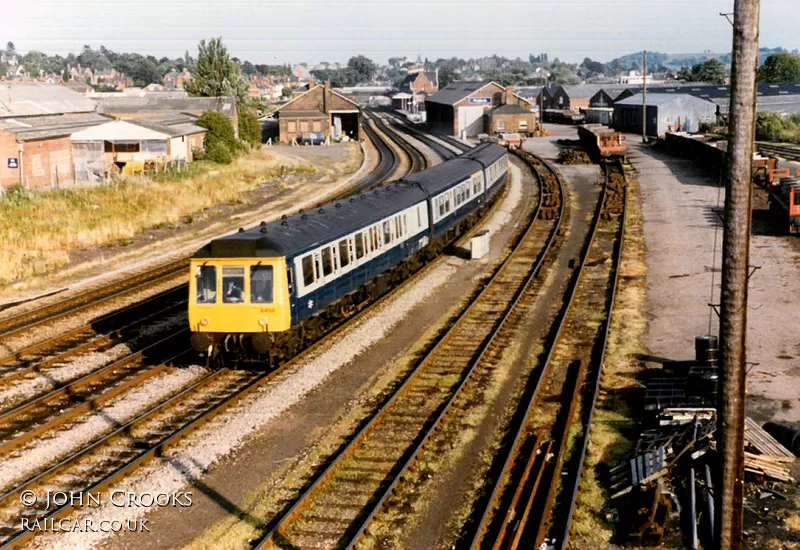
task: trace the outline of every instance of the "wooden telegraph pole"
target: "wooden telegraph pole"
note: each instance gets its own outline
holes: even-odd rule
[[[648,51],[644,50],[643,55],[643,89],[642,130],[642,142],[647,143],[647,71],[647,52]]]
[[[747,307],[752,188],[751,176],[755,126],[756,80],[758,57],[759,19],[760,0],[735,0],[727,177],[723,247],[720,335],[721,355],[717,436],[720,461],[719,476],[719,504],[715,507],[718,548],[722,550],[742,548],[743,520],[743,460],[745,411],[745,378]]]

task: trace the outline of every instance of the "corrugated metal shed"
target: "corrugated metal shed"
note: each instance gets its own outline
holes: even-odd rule
[[[28,83],[24,84],[5,82],[0,84],[0,118],[51,115],[70,113],[90,113],[96,110],[96,104],[79,93],[57,84],[40,84]]]
[[[207,111],[215,111],[220,112],[230,117],[234,116],[236,105],[235,97],[189,97],[185,98],[165,97],[154,94],[141,97],[105,97],[95,99],[100,113],[142,113],[164,111],[199,113]]]
[[[102,124],[111,121],[107,116],[94,114],[66,116],[61,115],[49,116],[12,118],[0,119],[0,130],[15,134],[17,141],[27,141],[66,136],[90,127]]]

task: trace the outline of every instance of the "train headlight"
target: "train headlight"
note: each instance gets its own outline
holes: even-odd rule
[[[204,326],[208,325],[208,321],[209,322],[207,318],[203,318],[200,322],[200,324]]]
[[[258,321],[260,326],[265,327],[267,324],[267,319],[263,318]]]

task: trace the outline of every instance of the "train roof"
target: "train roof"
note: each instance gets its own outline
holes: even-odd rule
[[[426,193],[416,185],[399,182],[387,185],[369,193],[359,194],[281,220],[213,240],[195,254],[194,258],[214,257],[293,257],[315,247],[343,236],[426,200]]]
[[[432,195],[436,195],[448,188],[466,179],[474,173],[483,169],[482,165],[472,160],[461,156],[420,172],[403,177],[402,181],[412,184],[416,184]]]
[[[490,165],[507,154],[507,150],[502,146],[492,143],[485,143],[463,153],[462,157],[472,159],[488,167]]]

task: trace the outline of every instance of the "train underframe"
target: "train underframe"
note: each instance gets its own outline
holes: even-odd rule
[[[277,333],[237,334],[203,333],[197,332],[192,334],[192,347],[198,351],[203,351],[207,358],[207,365],[212,368],[273,368],[287,361],[308,347],[335,328],[344,320],[354,315],[391,290],[441,254],[443,250],[472,228],[486,213],[503,193],[499,192],[477,210],[459,222],[456,226],[421,250],[387,271],[286,331]]]

